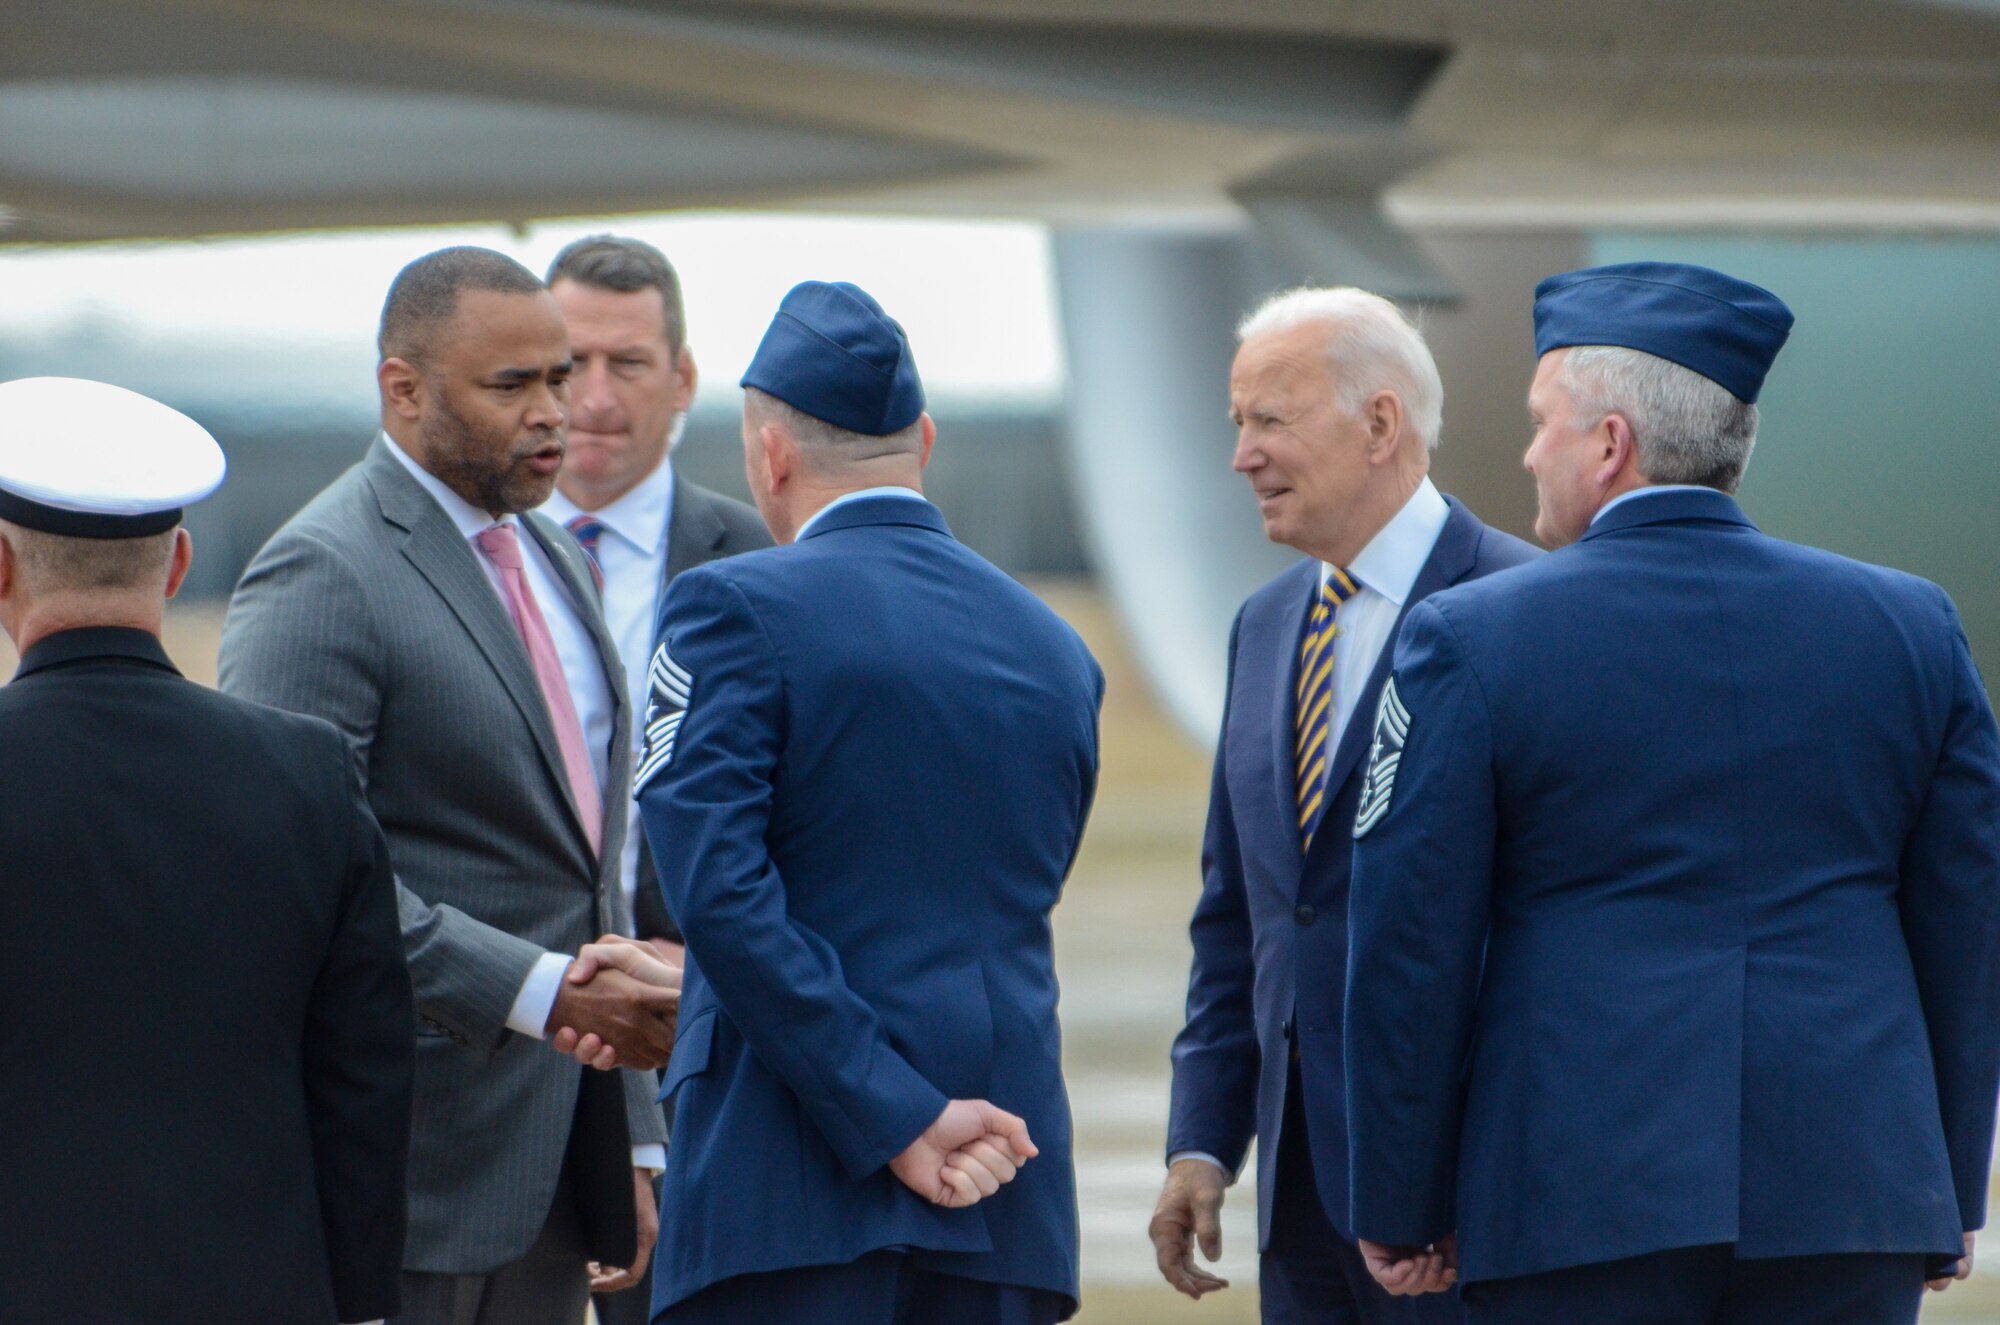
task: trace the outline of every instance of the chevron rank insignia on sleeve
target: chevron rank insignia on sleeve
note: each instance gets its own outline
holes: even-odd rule
[[[1353,830],[1355,840],[1365,836],[1388,812],[1397,771],[1412,717],[1400,699],[1393,675],[1386,684],[1379,704],[1370,755]]]
[[[663,641],[656,649],[649,667],[649,693],[644,725],[642,749],[634,782],[635,794],[671,762],[679,729],[685,717],[691,699],[693,676],[675,662]]]

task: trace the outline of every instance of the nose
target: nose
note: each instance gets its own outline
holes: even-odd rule
[[[1231,467],[1237,473],[1248,474],[1261,467],[1264,461],[1261,453],[1256,446],[1250,429],[1246,426],[1239,429]]]
[[[610,387],[610,374],[608,366],[602,359],[583,362],[571,379],[571,404],[576,415],[587,420],[616,410],[616,398]]]
[[[525,424],[532,428],[555,428],[566,427],[569,419],[569,408],[567,394],[559,383],[544,381],[536,385],[529,401]]]

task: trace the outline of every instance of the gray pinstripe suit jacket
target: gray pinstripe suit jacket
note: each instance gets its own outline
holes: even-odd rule
[[[601,854],[594,860],[565,778],[560,748],[526,651],[474,551],[449,518],[378,440],[367,455],[284,526],[251,562],[233,596],[220,645],[220,686],[231,693],[332,721],[358,746],[370,802],[388,836],[419,1018],[406,1269],[459,1274],[486,1273],[525,1255],[543,1225],[562,1166],[583,1067],[504,1026],[513,999],[543,951],[571,951],[606,931],[629,932],[617,871],[632,767],[623,675],[579,548],[556,524],[536,514],[522,517],[577,602],[604,663],[615,710]],[[622,1071],[633,1143],[665,1140],[651,1073]]]

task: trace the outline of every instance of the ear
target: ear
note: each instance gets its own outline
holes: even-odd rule
[[[4,534],[0,534],[0,598],[4,598],[12,592],[16,583],[16,555],[11,543]]]
[[[406,421],[415,422],[420,418],[424,391],[424,378],[418,368],[406,360],[392,356],[379,362],[377,372],[378,384],[384,407]]]
[[[684,345],[676,355],[675,370],[678,380],[672,407],[675,413],[685,415],[690,409],[698,384],[698,373],[696,363],[689,349]]]
[[[192,541],[190,532],[184,527],[176,530],[175,543],[166,584],[164,598],[174,599],[184,581],[192,562]]]
[[[1370,397],[1362,406],[1361,419],[1367,430],[1366,454],[1370,463],[1384,463],[1395,455],[1403,428],[1405,413],[1400,397],[1392,390],[1383,390]]]
[[[1596,475],[1600,488],[1607,488],[1629,473],[1639,478],[1636,442],[1629,420],[1623,414],[1613,413],[1606,416],[1599,426],[1602,449]]]
[[[921,446],[919,460],[920,469],[927,466],[931,455],[936,433],[935,423],[930,415],[925,411],[920,417],[922,427],[921,432]]]
[[[781,428],[774,424],[766,423],[760,428],[759,439],[765,460],[770,490],[775,496],[797,468],[797,447],[792,438]]]

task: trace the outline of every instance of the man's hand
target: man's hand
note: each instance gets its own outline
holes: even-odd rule
[[[673,1045],[679,997],[678,972],[662,975],[667,970],[646,946],[608,936],[585,949],[562,981],[546,1024],[558,1051],[569,1053],[591,1066],[604,1068],[616,1065],[650,1070],[666,1065]],[[628,948],[649,964],[642,978],[627,973],[615,963]]]
[[[1201,1159],[1182,1159],[1171,1166],[1148,1229],[1160,1271],[1173,1288],[1194,1299],[1227,1286],[1229,1282],[1195,1265],[1192,1254],[1193,1244],[1198,1240],[1203,1256],[1213,1263],[1221,1255],[1220,1215],[1227,1177],[1217,1165]]]
[[[1948,1275],[1927,1281],[1927,1287],[1932,1291],[1941,1292],[1950,1287],[1953,1282],[1965,1279],[1971,1274],[1974,1260],[1975,1233],[1966,1231],[1963,1235],[1963,1256],[1958,1262],[1954,1272]]]
[[[935,1204],[951,1208],[969,1207],[1012,1180],[1019,1167],[1038,1154],[1023,1120],[983,1100],[952,1100],[929,1128],[888,1164],[892,1173],[912,1191]]]
[[[604,969],[617,970],[642,983],[673,992],[674,1008],[668,1015],[669,1039],[677,1028],[677,1012],[683,972],[678,964],[662,961],[654,944],[609,934],[582,949],[564,977],[567,983],[587,984]],[[607,1070],[618,1065],[618,1052],[597,1033],[583,1033],[566,1026],[556,1032],[552,1040],[556,1049],[597,1070]]]
[[[1358,1245],[1369,1273],[1384,1290],[1393,1295],[1416,1295],[1447,1290],[1456,1283],[1458,1262],[1455,1232],[1428,1247],[1387,1246],[1360,1239]]]
[[[588,1263],[591,1293],[612,1293],[635,1287],[644,1274],[659,1233],[658,1211],[648,1169],[634,1169],[638,1233],[636,1254],[632,1265],[623,1269],[603,1266],[596,1262]]]

